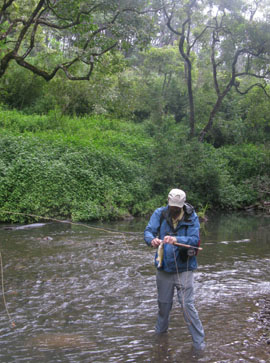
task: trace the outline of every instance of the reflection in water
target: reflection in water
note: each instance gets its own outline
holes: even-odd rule
[[[53,223],[33,229],[17,230],[0,229],[1,243],[5,278],[4,283],[9,311],[17,326],[11,329],[3,305],[0,310],[1,362],[58,362],[237,362],[242,361],[268,362],[270,355],[270,347],[259,342],[264,327],[257,322],[256,315],[259,302],[270,293],[270,278],[269,274],[270,250],[269,231],[270,219],[266,217],[235,214],[211,217],[202,230],[202,250],[198,256],[199,268],[195,275],[196,305],[206,332],[207,350],[202,354],[192,350],[190,337],[176,298],[171,316],[170,328],[167,334],[156,336],[154,331],[157,309],[155,279],[155,269],[153,265],[153,250],[148,248],[143,241],[144,221],[121,222],[103,226],[130,233],[122,234],[112,234],[79,226]]]

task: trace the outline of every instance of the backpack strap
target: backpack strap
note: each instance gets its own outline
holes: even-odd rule
[[[166,214],[164,209],[161,214],[159,224],[158,234],[160,237],[160,228],[162,223],[164,219],[166,219],[165,213]]]

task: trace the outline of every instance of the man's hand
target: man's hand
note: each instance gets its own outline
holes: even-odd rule
[[[157,238],[154,238],[151,242],[151,246],[157,248],[161,243],[163,241]]]
[[[172,236],[165,236],[164,239],[164,243],[173,244],[176,242],[177,242],[177,241],[176,237]]]

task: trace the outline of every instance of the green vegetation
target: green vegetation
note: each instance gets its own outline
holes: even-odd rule
[[[55,122],[51,124],[51,116],[36,117],[24,115],[15,111],[2,111],[0,116],[2,129],[0,152],[1,156],[0,173],[1,178],[0,195],[0,203],[3,209],[9,211],[16,211],[46,216],[71,218],[75,220],[86,220],[108,218],[117,218],[133,214],[142,213],[141,206],[145,200],[145,195],[149,195],[151,186],[146,170],[151,162],[153,146],[150,138],[146,139],[142,136],[142,131],[138,126],[113,120],[107,120],[101,117],[92,118],[74,119],[67,117],[61,118],[61,125]],[[18,220],[17,216],[2,215],[1,220]]]
[[[160,0],[141,1],[83,0],[57,1],[10,0],[0,5],[0,209],[0,221],[23,221],[28,219],[22,215],[32,214],[76,220],[112,219],[149,214],[154,208],[164,204],[170,187],[180,187],[187,192],[189,202],[195,205],[202,215],[209,209],[267,208],[269,204],[270,176],[270,99],[269,76],[270,59],[269,2],[265,0],[236,0],[232,2],[223,0],[190,1]],[[23,214],[6,214],[4,210]]]
[[[148,122],[137,124],[130,122],[108,119],[101,116],[77,118],[58,116],[54,111],[45,116],[27,115],[17,111],[1,110],[0,115],[1,134],[0,141],[0,204],[2,210],[60,218],[70,218],[77,221],[123,218],[133,215],[147,215],[156,207],[165,203],[168,190],[176,185],[187,191],[189,201],[201,209],[206,205],[210,208],[242,208],[265,199],[264,189],[270,182],[266,172],[270,167],[270,152],[263,145],[248,144],[229,146],[217,149],[209,144],[186,140],[187,131],[174,121],[168,121],[161,127]],[[21,221],[30,220],[27,216],[12,215],[1,212],[1,221]]]

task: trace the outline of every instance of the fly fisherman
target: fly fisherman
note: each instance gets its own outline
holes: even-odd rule
[[[182,306],[184,317],[193,340],[193,345],[195,349],[203,350],[205,346],[204,339],[204,331],[196,309],[194,305],[193,278],[193,272],[197,267],[196,253],[199,243],[199,230],[200,226],[198,217],[193,208],[190,204],[186,203],[186,196],[185,192],[179,189],[172,189],[168,196],[168,206],[156,209],[152,215],[144,233],[144,239],[148,245],[158,249],[155,258],[155,264],[157,268],[156,280],[157,284],[158,300],[158,306],[159,310],[156,325],[156,333],[160,334],[167,331],[169,323],[169,317],[173,302],[174,291],[176,287],[179,302]],[[175,243],[188,245],[192,247],[184,247],[175,245]]]

